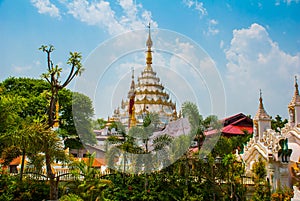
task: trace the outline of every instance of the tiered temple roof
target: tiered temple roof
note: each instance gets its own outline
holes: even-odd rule
[[[147,48],[146,55],[146,65],[140,75],[137,79],[137,83],[135,83],[134,76],[134,71],[132,71],[132,79],[130,89],[128,93],[128,98],[121,101],[121,106],[117,108],[114,112],[113,118],[119,121],[128,128],[135,125],[141,125],[143,122],[143,117],[148,113],[156,113],[159,115],[160,121],[161,126],[167,125],[169,121],[177,119],[176,104],[170,99],[169,95],[166,91],[157,74],[152,67],[152,47],[153,43],[151,37],[150,30],[149,26],[149,31],[148,38],[146,44]]]

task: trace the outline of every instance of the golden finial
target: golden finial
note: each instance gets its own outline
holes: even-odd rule
[[[147,66],[146,69],[148,70],[152,70],[151,63],[152,65],[152,52],[151,48],[153,44],[151,39],[150,26],[150,22],[148,26],[147,26],[149,30],[148,37],[146,44],[148,48],[149,49],[145,52],[147,52],[146,61]]]
[[[149,32],[148,33],[148,38],[146,44],[148,48],[148,50],[151,49],[151,48],[153,44],[151,38],[151,34],[150,29],[151,31],[150,27],[151,29],[150,23],[149,21],[149,25],[147,27]]]

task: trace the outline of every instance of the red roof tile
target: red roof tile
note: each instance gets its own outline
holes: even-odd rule
[[[253,132],[253,127],[243,126],[227,125],[229,126],[227,126],[222,129],[222,133],[224,134],[237,135],[241,135],[245,133],[242,131],[248,131],[246,132],[251,133]]]

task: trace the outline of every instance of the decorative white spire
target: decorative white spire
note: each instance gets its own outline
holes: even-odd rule
[[[295,88],[294,95],[290,103],[289,102],[289,107],[293,106],[292,107],[296,105],[300,105],[300,99],[298,85],[297,80],[297,76],[295,76],[295,86],[294,84]]]
[[[269,121],[270,117],[265,110],[263,105],[262,92],[260,89],[259,107],[258,110],[254,118],[254,120],[268,119]]]

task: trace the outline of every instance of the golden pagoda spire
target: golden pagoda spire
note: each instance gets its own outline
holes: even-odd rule
[[[151,39],[150,26],[150,22],[148,26],[147,26],[149,30],[148,37],[146,44],[147,48],[148,48],[146,52],[147,54],[146,58],[146,62],[147,66],[146,65],[146,70],[151,70],[152,72],[152,66],[151,68],[152,60],[152,50],[151,50],[153,43]]]

